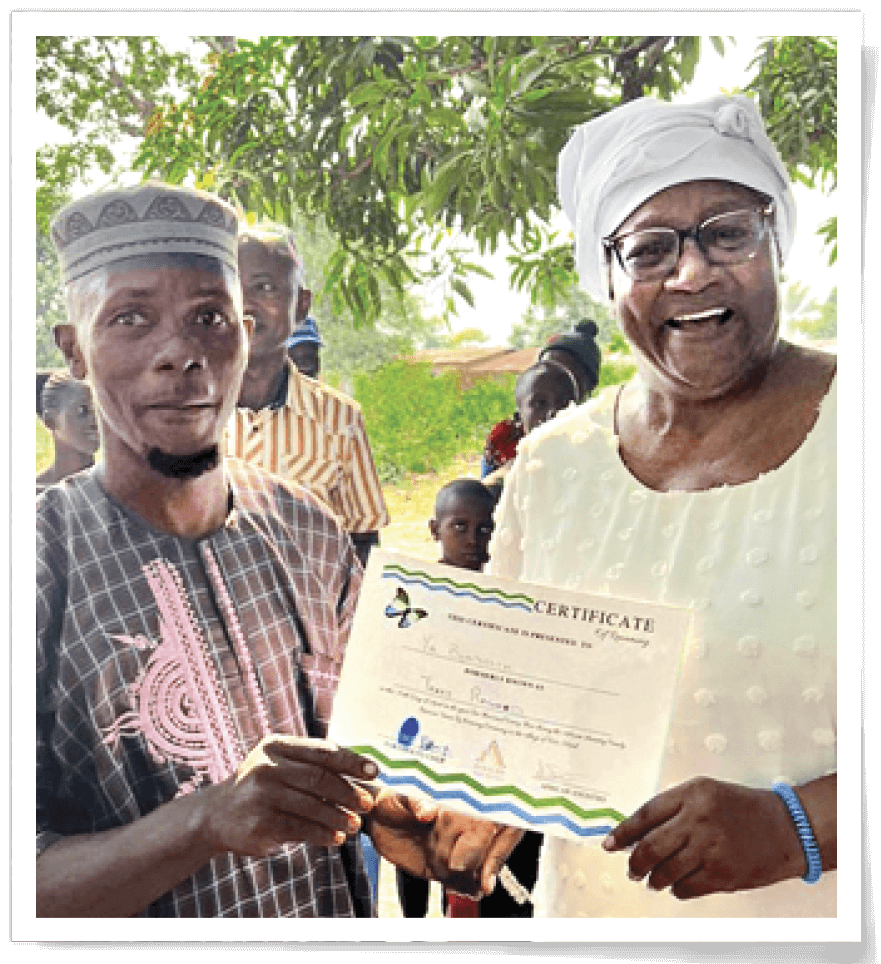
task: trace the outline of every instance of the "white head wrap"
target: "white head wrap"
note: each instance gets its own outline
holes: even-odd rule
[[[238,216],[230,205],[213,195],[190,188],[149,181],[133,187],[100,191],[84,197],[66,206],[51,224],[52,239],[58,252],[64,282],[69,283],[112,262],[133,256],[170,253],[199,254],[214,257],[238,273],[237,250]]]
[[[558,190],[562,207],[574,227],[576,266],[581,287],[603,300],[608,295],[602,242],[642,203],[660,191],[677,184],[700,179],[726,180],[744,185],[771,197],[775,202],[777,234],[783,258],[788,254],[795,230],[795,207],[786,170],[750,98],[742,96],[718,96],[694,104],[673,104],[646,97],[630,102],[579,126],[563,149],[558,160]]]

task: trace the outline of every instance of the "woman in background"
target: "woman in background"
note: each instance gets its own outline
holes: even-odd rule
[[[63,370],[50,375],[46,380],[41,393],[38,414],[46,427],[52,434],[54,446],[54,458],[50,467],[37,477],[36,483],[38,495],[47,487],[94,464],[94,455],[100,444],[98,428],[90,390],[86,383],[76,380]]]

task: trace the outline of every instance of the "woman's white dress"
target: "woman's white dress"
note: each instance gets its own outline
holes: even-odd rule
[[[656,492],[639,483],[621,462],[614,430],[615,388],[583,406],[570,409],[522,440],[498,510],[488,572],[529,582],[692,607],[694,632],[681,672],[660,788],[668,788],[699,774],[766,789],[779,780],[795,784],[836,771],[836,390],[834,380],[812,431],[788,462],[751,483],[697,492]],[[796,880],[750,891],[682,901],[626,878],[627,853],[608,854],[596,843],[582,844],[546,836],[535,897],[537,914],[552,917],[823,917],[836,915],[836,874],[828,873],[815,886]]]

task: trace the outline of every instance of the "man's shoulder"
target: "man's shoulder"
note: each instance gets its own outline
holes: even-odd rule
[[[93,470],[85,470],[54,484],[47,486],[36,496],[36,515],[38,531],[42,526],[56,527],[64,517],[92,515],[97,514],[107,500],[94,478]]]
[[[300,381],[303,390],[309,392],[323,407],[332,406],[355,415],[360,415],[361,409],[360,405],[355,399],[341,391],[297,371],[297,376]]]
[[[247,512],[254,516],[273,516],[289,523],[296,520],[297,524],[302,524],[305,515],[316,523],[320,521],[343,531],[334,513],[323,501],[297,482],[282,477],[238,458],[227,457],[224,461],[227,477],[232,487],[236,509]]]

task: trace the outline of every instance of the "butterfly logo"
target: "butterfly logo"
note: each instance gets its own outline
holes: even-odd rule
[[[398,587],[393,603],[386,606],[385,615],[389,618],[398,618],[398,628],[408,628],[429,614],[426,610],[410,606],[410,601],[408,593],[402,587]]]

